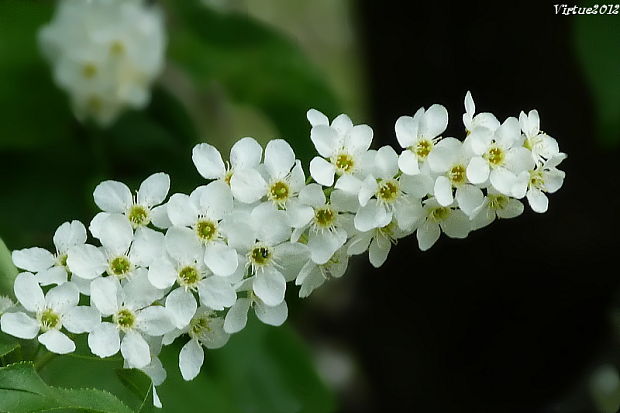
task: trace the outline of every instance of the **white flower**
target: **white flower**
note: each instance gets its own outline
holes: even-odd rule
[[[269,204],[263,203],[254,208],[251,213],[238,214],[228,222],[229,245],[235,248],[242,255],[240,265],[247,270],[248,280],[251,280],[254,293],[268,306],[278,306],[284,299],[287,279],[294,279],[295,265],[306,261],[308,252],[307,247],[299,243],[289,242],[291,232],[286,211],[274,210]]]
[[[228,341],[229,335],[224,329],[224,319],[218,316],[212,311],[204,307],[200,307],[189,323],[187,327],[181,330],[176,330],[165,337],[164,342],[168,344],[181,334],[187,334],[190,339],[182,348],[179,355],[179,367],[183,378],[188,381],[194,379],[198,374],[204,362],[204,347],[208,349],[215,349],[223,347]]]
[[[95,203],[103,212],[98,214],[92,221],[89,229],[94,236],[98,237],[101,220],[111,214],[124,214],[128,219],[134,228],[147,226],[157,216],[154,212],[155,207],[163,203],[168,193],[170,185],[170,179],[168,175],[164,173],[155,173],[143,181],[140,186],[135,198],[132,195],[131,191],[124,183],[110,180],[102,182],[95,188],[93,195]]]
[[[53,67],[54,78],[57,84],[68,92],[76,115],[80,119],[91,118],[101,125],[106,126],[113,122],[126,107],[141,108],[148,104],[150,93],[148,88],[161,71],[164,64],[165,34],[162,14],[159,8],[138,0],[98,0],[82,1],[62,0],[52,22],[45,26],[39,34],[41,48]]]
[[[371,164],[372,168],[369,174],[364,180],[358,194],[360,206],[355,215],[354,222],[355,227],[358,231],[365,232],[375,228],[380,228],[389,224],[395,216],[398,225],[403,229],[411,226],[411,218],[420,208],[420,199],[432,191],[432,181],[426,174],[410,175],[402,175],[399,170],[398,163],[399,157],[391,146],[384,146],[377,151]]]
[[[348,266],[349,256],[346,251],[348,248],[344,247],[335,252],[328,261],[322,264],[318,264],[309,259],[299,272],[295,280],[295,284],[300,286],[299,295],[300,298],[308,297],[313,291],[322,285],[328,280],[332,278],[339,278],[345,273]]]
[[[237,252],[226,244],[225,240],[227,237],[225,229],[220,226],[221,220],[233,211],[233,198],[229,186],[218,180],[198,188],[189,196],[182,194],[174,194],[170,199],[167,205],[168,215],[171,222],[175,226],[191,228],[197,238],[205,247],[204,261],[208,268],[218,276],[229,276],[236,271],[238,264]]]
[[[448,121],[448,113],[443,105],[434,104],[427,110],[422,107],[412,116],[402,116],[398,118],[395,124],[395,130],[398,142],[404,150],[400,155],[398,161],[398,165],[401,171],[408,175],[414,175],[418,174],[422,171],[421,166],[425,164],[426,159],[433,149],[436,142],[441,139],[440,135],[445,131]]]
[[[86,306],[78,306],[79,292],[76,286],[69,282],[64,283],[51,289],[45,294],[39,285],[34,274],[25,272],[18,275],[14,284],[14,291],[19,302],[27,312],[15,312],[3,314],[0,320],[2,332],[24,339],[33,339],[41,332],[37,339],[50,351],[61,354],[69,353],[75,350],[75,343],[60,330],[64,327],[69,332],[78,334],[88,332],[100,321],[100,315],[96,309]]]
[[[72,273],[81,278],[91,280],[99,276],[104,272],[119,279],[129,278],[138,267],[147,267],[155,258],[160,257],[163,249],[163,234],[145,227],[140,227],[134,232],[131,224],[126,216],[117,214],[110,214],[102,217],[99,221],[98,237],[102,245],[101,249],[89,244],[78,245],[71,248],[68,253],[67,264]]]
[[[531,169],[534,163],[530,151],[522,146],[522,138],[518,119],[510,117],[493,133],[490,129],[479,127],[473,130],[471,134],[466,138],[466,144],[470,147],[474,154],[467,167],[466,176],[472,184],[484,184],[488,179],[495,189],[506,195],[512,195],[512,187],[516,181],[516,177],[522,172]]]
[[[305,231],[308,229],[307,244],[312,262],[319,264],[324,264],[329,261],[332,256],[347,240],[347,228],[351,226],[351,215],[344,213],[344,207],[338,203],[337,191],[332,192],[334,201],[327,199],[320,185],[313,183],[303,188],[299,194],[299,198],[292,203],[287,212],[290,224],[295,228],[290,241],[297,242]]]
[[[435,148],[428,158],[429,165],[433,173],[438,174],[435,179],[433,193],[438,203],[442,206],[447,206],[452,205],[455,199],[460,209],[467,214],[471,216],[472,212],[483,202],[483,194],[480,188],[470,183],[467,177],[466,171],[472,154],[466,148],[461,141],[453,138],[445,138],[436,145]]]
[[[475,104],[469,90],[466,94],[464,103],[466,111],[463,115],[463,121],[467,134],[468,134],[478,127],[482,127],[494,131],[500,126],[500,123],[494,115],[490,113],[480,113],[475,115]]]
[[[505,219],[513,218],[522,214],[524,208],[523,203],[516,199],[502,194],[492,188],[490,188],[482,203],[474,209],[473,213],[470,215],[471,219],[472,230],[478,229],[486,226],[492,223],[496,218]]]
[[[4,313],[11,312],[16,308],[16,303],[14,303],[12,299],[6,296],[0,295],[0,316],[4,314]]]
[[[324,186],[333,186],[335,174],[339,177],[338,182],[343,177],[347,177],[337,187],[343,189],[358,182],[357,176],[364,176],[364,158],[371,144],[373,136],[373,130],[367,125],[354,125],[347,115],[341,114],[332,121],[330,125],[326,116],[312,108],[307,114],[308,119],[312,125],[311,134],[311,139],[320,156],[313,158],[310,164],[310,174],[315,181]]]
[[[132,367],[142,368],[151,363],[151,350],[143,335],[152,336],[162,336],[174,328],[166,308],[151,304],[162,296],[164,292],[149,285],[144,269],[131,280],[123,287],[115,277],[104,277],[94,280],[91,285],[91,301],[104,317],[111,317],[110,321],[101,322],[89,333],[88,343],[92,353],[102,358],[112,356],[120,350],[123,356]]]
[[[256,140],[250,137],[246,137],[236,142],[231,149],[230,156],[230,164],[225,165],[219,152],[214,146],[204,143],[194,146],[192,154],[192,159],[197,170],[205,178],[211,180],[215,179],[220,180],[230,185],[233,196],[242,203],[252,203],[258,201],[265,193],[265,182],[257,168],[260,164],[263,152],[262,148]],[[234,175],[239,175],[234,179]]]
[[[353,236],[348,243],[347,253],[350,255],[357,255],[369,251],[369,261],[375,268],[379,268],[385,262],[393,244],[396,244],[397,240],[411,233],[413,230],[402,230],[394,219],[382,227],[374,228],[368,231],[359,233]],[[418,216],[413,217],[417,223],[422,212],[418,212]]]
[[[66,282],[68,278],[67,267],[67,256],[69,249],[75,246],[82,245],[86,242],[87,237],[86,230],[83,224],[79,221],[64,222],[56,231],[54,235],[53,240],[57,252],[53,254],[46,250],[37,247],[13,251],[12,256],[13,263],[19,268],[35,273],[37,280],[41,285],[60,284]]]
[[[266,185],[266,189],[265,193],[268,202],[272,203],[275,208],[286,209],[290,200],[295,197],[304,186],[305,176],[300,161],[295,159],[294,151],[286,141],[281,139],[276,139],[269,142],[265,148],[264,167],[264,174]],[[247,191],[252,189],[248,187],[240,187],[240,190]]]
[[[179,287],[171,291],[166,300],[166,305],[177,328],[184,328],[197,310],[197,304],[193,293],[197,292],[203,305],[216,310],[221,310],[234,304],[236,297],[235,290],[227,278],[212,275],[205,265],[204,260],[204,251],[201,244],[191,229],[183,227],[170,227],[165,236],[166,253],[150,265],[148,272],[148,279],[156,287],[162,289],[170,288],[176,283]]]
[[[471,230],[471,225],[469,217],[455,205],[445,206],[440,205],[435,198],[430,198],[424,201],[423,206],[422,215],[418,217],[416,234],[420,250],[425,251],[432,247],[439,238],[442,231],[449,237],[454,238],[465,238]]]
[[[247,321],[248,312],[252,307],[256,315],[259,320],[266,324],[274,326],[280,326],[285,322],[288,316],[288,307],[286,301],[283,300],[278,304],[274,306],[268,305],[253,292],[253,286],[250,278],[241,283],[238,288],[238,292],[247,294],[245,297],[239,297],[234,305],[228,311],[225,317],[223,328],[226,333],[231,334],[241,331],[246,325]]]
[[[548,208],[548,199],[545,193],[553,193],[560,189],[563,184],[565,173],[556,168],[567,156],[563,153],[558,153],[529,171],[522,173],[513,187],[513,192],[518,199],[526,195],[530,206],[535,212],[542,213],[546,212]]]
[[[544,163],[544,161],[560,154],[559,147],[557,141],[553,138],[544,133],[539,130],[540,125],[540,121],[538,113],[536,110],[531,110],[527,116],[524,112],[520,112],[519,121],[522,130],[525,135],[524,147],[525,147],[531,151],[534,161],[538,164]]]

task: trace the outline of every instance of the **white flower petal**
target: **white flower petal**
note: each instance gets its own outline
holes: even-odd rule
[[[168,295],[166,299],[165,305],[169,312],[171,318],[177,328],[180,329],[186,328],[196,312],[197,308],[196,300],[191,292],[187,291],[183,288],[177,288]]]
[[[494,168],[490,173],[490,181],[494,188],[501,193],[505,195],[511,195],[514,186],[517,180],[517,178],[515,174],[507,169],[502,167]]]
[[[95,327],[92,332],[88,336],[88,344],[90,349],[93,354],[103,358],[112,356],[118,352],[120,348],[120,342],[119,331],[115,325],[107,322],[103,322]]]
[[[437,177],[434,187],[434,194],[435,198],[439,204],[443,206],[447,206],[451,205],[454,200],[453,195],[453,190],[452,185],[450,181],[447,177],[442,175]]]
[[[170,188],[170,178],[168,174],[160,172],[152,175],[142,182],[137,194],[137,203],[141,205],[149,207],[161,204],[165,200]]]
[[[409,175],[416,175],[420,173],[418,161],[416,154],[410,150],[406,149],[400,155],[398,160],[398,164],[399,168],[404,174]]]
[[[333,185],[336,169],[334,165],[323,158],[319,157],[316,157],[311,160],[310,165],[310,174],[314,180],[320,184],[328,187]]]
[[[142,368],[148,365],[151,361],[150,349],[148,344],[142,336],[137,331],[128,331],[123,338],[120,348],[122,355],[129,365],[134,368]]]
[[[89,244],[73,246],[68,252],[67,265],[71,273],[81,278],[89,280],[96,278],[100,275],[107,269],[108,265],[106,258],[99,248]]]
[[[343,246],[347,239],[347,233],[342,229],[338,229],[331,231],[311,232],[309,236],[308,245],[311,255],[311,260],[317,264],[324,264],[329,261],[329,260],[338,249]]]
[[[55,264],[55,257],[48,251],[42,248],[36,247],[12,251],[12,260],[16,267],[26,270],[26,271],[37,272],[46,270]]]
[[[321,125],[329,125],[329,121],[327,117],[321,112],[315,109],[310,109],[309,111],[308,109],[306,116],[308,120],[312,126]]]
[[[391,244],[389,241],[383,242],[379,242],[378,238],[375,237],[372,241],[369,248],[369,262],[376,268],[380,268],[386,260],[391,248]]]
[[[126,216],[117,214],[110,214],[105,220],[99,230],[99,239],[103,247],[113,256],[123,255],[128,251],[133,239],[133,229],[130,222]]]
[[[355,216],[354,221],[355,228],[361,232],[365,232],[375,228],[379,228],[385,226],[391,221],[392,215],[377,201],[373,199],[367,205],[360,207]]]
[[[40,328],[39,322],[22,312],[17,312],[13,313],[7,313],[3,314],[0,320],[0,328],[4,333],[12,335],[12,336],[24,339],[32,339],[36,337]]]
[[[194,147],[192,153],[192,160],[199,174],[206,179],[217,179],[223,177],[227,171],[219,151],[213,146],[202,142]]]
[[[533,211],[539,213],[543,213],[547,211],[548,207],[548,199],[546,195],[541,191],[537,189],[530,189],[527,193],[527,197],[529,204]]]
[[[67,354],[75,351],[75,343],[64,334],[57,330],[52,329],[42,334],[38,338],[39,342],[40,342],[51,352],[59,354]]]
[[[188,195],[176,193],[172,195],[167,203],[167,209],[168,217],[172,225],[181,227],[194,225],[196,223],[199,213],[197,207]]]
[[[407,148],[411,146],[416,142],[418,135],[418,131],[419,121],[410,116],[402,116],[397,119],[395,126],[395,131],[397,140],[402,148]]]
[[[26,310],[35,313],[43,308],[45,304],[44,294],[34,275],[30,273],[19,273],[14,282],[14,292],[17,299]]]
[[[245,298],[239,298],[236,302],[228,311],[225,317],[224,325],[224,329],[228,334],[233,334],[242,330],[246,326],[247,322],[247,314],[251,303],[249,299]]]
[[[478,187],[471,185],[463,185],[457,189],[456,194],[456,199],[460,209],[469,216],[473,216],[474,210],[480,206],[483,202],[484,196],[482,192]]]
[[[506,219],[513,218],[522,214],[524,210],[524,206],[522,202],[512,198],[508,200],[508,201],[505,207],[497,210],[497,216]]]
[[[187,381],[193,380],[199,373],[204,361],[204,352],[201,345],[196,341],[198,340],[190,339],[182,348],[179,354],[179,366],[183,379]]]
[[[156,227],[162,229],[167,229],[173,225],[170,220],[168,214],[167,207],[167,203],[153,208],[150,212],[151,223]]]
[[[153,286],[159,289],[163,289],[171,287],[175,283],[177,276],[177,272],[175,266],[166,257],[162,257],[151,264],[148,271],[148,280]]]
[[[275,326],[279,326],[283,324],[286,320],[288,316],[288,307],[286,302],[284,301],[278,305],[273,307],[268,306],[261,302],[257,301],[254,308],[256,316],[264,323],[270,325]]]
[[[295,163],[295,154],[289,143],[282,139],[270,140],[265,149],[265,157],[264,164],[269,174],[272,178],[283,178],[288,174]]]
[[[145,334],[151,336],[162,336],[174,329],[173,321],[171,319],[169,312],[166,307],[156,305],[154,306],[150,306],[143,309],[138,312],[136,322],[136,328]]]
[[[203,257],[203,248],[195,234],[191,229],[183,227],[175,227],[168,228],[168,230],[165,236],[165,247],[171,257],[181,264],[189,264],[202,261]]]
[[[283,275],[277,270],[273,268],[268,268],[256,274],[253,283],[253,291],[266,305],[273,306],[279,305],[284,299],[286,287],[286,281]]]
[[[109,180],[100,183],[95,189],[93,194],[96,205],[104,212],[117,213],[124,213],[132,203],[132,195],[130,189],[123,183],[116,181]]]
[[[362,152],[368,150],[372,142],[373,136],[373,132],[372,128],[367,125],[362,124],[360,125],[356,125],[352,127],[346,136],[345,145],[349,151],[353,153],[357,153]]]
[[[230,156],[230,161],[235,171],[239,169],[254,168],[258,166],[261,160],[263,150],[259,143],[253,138],[249,137],[245,137],[236,142],[231,149]]]
[[[37,273],[36,278],[39,284],[43,286],[52,285],[59,285],[67,281],[68,276],[67,272],[65,268],[60,266],[54,266],[47,270],[42,271]]]
[[[420,120],[419,129],[419,135],[429,139],[436,137],[444,132],[448,123],[448,112],[444,106],[438,104],[434,104],[427,109]]]
[[[327,158],[331,157],[338,146],[339,140],[338,132],[335,128],[325,125],[312,126],[310,137],[317,151],[322,157]]]
[[[419,247],[421,251],[425,251],[432,247],[439,238],[441,233],[439,225],[431,221],[427,220],[424,224],[417,229],[416,236],[418,241]]]
[[[489,178],[490,168],[487,161],[483,157],[477,156],[471,159],[467,167],[466,172],[467,177],[470,182],[474,184],[482,184]]]
[[[60,253],[66,253],[69,249],[71,247],[75,245],[84,244],[87,238],[86,227],[79,221],[76,220],[63,223],[55,232],[53,239],[54,244]]]
[[[91,286],[91,302],[100,312],[104,316],[108,316],[114,314],[119,308],[120,303],[118,295],[120,287],[117,280],[111,277],[101,277],[92,281]]]
[[[446,234],[448,236],[452,238],[465,238],[469,233],[471,229],[471,224],[470,220],[466,214],[462,211],[458,210],[454,210],[445,220],[440,223],[442,229]]]
[[[250,204],[259,200],[266,194],[267,188],[267,184],[259,172],[254,169],[242,169],[236,171],[232,177],[230,182],[231,186],[231,190],[235,198],[241,202]]]
[[[222,218],[233,210],[233,196],[230,187],[225,183],[221,181],[214,181],[207,185],[200,196],[200,206],[209,218],[218,220]]]
[[[225,277],[231,275],[236,271],[238,263],[238,258],[236,250],[223,243],[218,242],[216,243],[211,243],[206,247],[204,261],[208,268],[216,275]]]
[[[68,282],[50,289],[45,296],[46,306],[61,314],[78,305],[80,295],[78,288],[72,283]]]
[[[99,312],[96,308],[87,306],[77,306],[72,308],[64,314],[62,319],[63,325],[70,333],[79,334],[90,332],[97,326],[100,324],[101,317]]]
[[[145,227],[140,227],[136,229],[135,236],[129,255],[130,261],[137,266],[147,267],[156,259],[162,256],[164,252],[164,234]]]
[[[220,311],[227,307],[231,307],[235,302],[237,298],[236,291],[225,278],[215,276],[211,276],[201,281],[198,288],[201,303],[206,306],[216,311]]]

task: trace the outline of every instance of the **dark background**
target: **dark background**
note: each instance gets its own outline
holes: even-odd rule
[[[335,341],[348,343],[359,357],[364,381],[347,395],[347,412],[413,411],[422,412],[594,412],[587,395],[587,377],[599,362],[614,359],[619,347],[613,336],[610,314],[620,281],[617,272],[619,198],[617,194],[617,148],[602,147],[596,138],[592,100],[574,55],[571,37],[571,16],[555,15],[551,2],[408,2],[363,0],[359,6],[360,29],[369,79],[371,114],[378,144],[393,144],[395,114],[413,114],[418,107],[441,102],[452,116],[446,135],[462,138],[463,96],[471,89],[478,112],[491,111],[501,120],[536,107],[541,115],[541,129],[557,139],[569,158],[560,166],[567,174],[563,189],[550,196],[550,210],[541,216],[527,209],[518,219],[498,222],[469,236],[466,241],[443,238],[428,252],[420,253],[414,236],[402,239],[380,271],[363,264],[345,281],[355,296],[341,312],[312,308],[314,333]],[[619,53],[618,45],[608,53]]]

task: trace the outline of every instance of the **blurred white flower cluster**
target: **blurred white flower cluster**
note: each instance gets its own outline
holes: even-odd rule
[[[163,15],[158,7],[141,0],[60,0],[53,20],[39,32],[40,48],[53,67],[53,76],[57,84],[69,94],[74,112],[80,120],[90,118],[102,126],[110,125],[126,108],[142,108],[149,102],[150,86],[163,68],[166,40],[164,28]]]
[[[291,146],[284,139],[271,140],[264,149],[254,138],[242,138],[233,146],[227,163],[216,148],[206,143],[195,146],[192,158],[197,170],[208,181],[189,194],[174,193],[167,200],[170,184],[168,175],[158,172],[145,180],[135,194],[120,181],[104,181],[94,190],[94,201],[102,211],[91,220],[88,230],[100,245],[89,243],[85,226],[77,221],[61,224],[53,238],[56,252],[34,247],[13,252],[13,262],[25,271],[17,276],[14,289],[19,306],[6,302],[1,320],[2,331],[27,340],[36,338],[52,352],[65,353],[75,351],[72,334],[87,334],[91,353],[104,358],[121,352],[127,366],[145,370],[158,386],[166,376],[157,356],[162,346],[182,339],[184,344],[179,355],[179,366],[184,379],[191,380],[200,372],[206,349],[222,347],[231,335],[244,329],[251,309],[264,324],[281,325],[289,315],[284,295],[288,281],[300,286],[299,295],[304,298],[330,278],[343,276],[351,256],[367,252],[372,266],[381,267],[396,240],[415,233],[421,251],[430,248],[443,233],[452,238],[465,238],[471,231],[486,226],[498,218],[513,218],[523,213],[525,197],[535,212],[547,210],[547,194],[560,189],[565,174],[556,168],[565,157],[554,139],[540,131],[537,111],[500,122],[490,113],[476,114],[473,99],[467,93],[463,118],[467,136],[464,141],[442,136],[448,124],[447,109],[437,104],[398,119],[394,126],[401,153],[388,146],[371,150],[373,131],[368,125],[356,125],[344,114],[330,122],[324,114],[312,109],[306,114],[312,126],[310,135],[318,154],[310,163],[310,178],[306,176]]]

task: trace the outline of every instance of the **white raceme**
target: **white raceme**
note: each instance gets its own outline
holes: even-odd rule
[[[162,347],[179,340],[182,344],[178,362],[183,379],[191,380],[201,373],[206,351],[226,345],[230,335],[244,330],[252,313],[263,323],[277,327],[288,319],[287,283],[296,283],[299,297],[307,297],[329,280],[344,276],[352,257],[367,253],[372,266],[381,267],[398,241],[414,235],[422,252],[434,246],[442,235],[459,239],[496,221],[521,216],[527,203],[538,214],[549,209],[549,196],[562,187],[566,174],[558,168],[567,155],[561,152],[556,140],[541,132],[537,110],[500,122],[490,113],[477,113],[470,92],[465,97],[465,139],[443,136],[448,124],[448,111],[438,103],[396,120],[395,131],[401,154],[390,146],[371,149],[373,130],[366,125],[355,125],[347,115],[338,115],[332,122],[318,110],[309,110],[310,137],[318,153],[311,161],[308,179],[291,143],[281,139],[270,140],[264,149],[254,138],[245,137],[234,144],[227,163],[214,146],[204,143],[194,146],[191,159],[205,182],[187,194],[175,193],[167,200],[171,180],[163,171],[149,176],[134,193],[122,182],[107,179],[94,189],[94,202],[101,210],[90,223],[88,230],[78,221],[64,222],[53,235],[53,252],[37,247],[17,250],[11,255],[16,266],[28,272],[19,274],[13,286],[19,303],[0,296],[1,331],[25,339],[37,338],[51,352],[68,353],[76,348],[68,334],[87,334],[91,353],[104,358],[121,352],[125,367],[142,369],[152,379],[154,404],[162,406],[155,389],[166,379],[166,371],[158,357]]]

